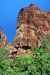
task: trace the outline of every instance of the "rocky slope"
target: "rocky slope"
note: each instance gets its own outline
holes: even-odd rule
[[[48,39],[48,38],[50,34],[50,12],[46,12],[42,11],[36,6],[32,4],[27,8],[22,8],[19,13],[18,18],[16,30],[16,36],[11,44],[12,45],[13,45],[11,49],[10,56],[13,55],[15,56],[20,54],[21,53],[26,53],[24,52],[29,53],[33,53],[29,50],[28,52],[27,50],[30,49],[31,46],[34,45],[38,47],[42,46],[41,45],[40,41],[38,40],[43,37],[46,39]]]

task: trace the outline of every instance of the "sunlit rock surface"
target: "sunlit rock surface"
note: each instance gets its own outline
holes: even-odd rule
[[[16,29],[16,35],[13,41],[11,41],[13,42],[9,44],[5,47],[8,49],[9,49],[9,57],[11,58],[18,57],[23,54],[25,53],[32,54],[33,53],[30,49],[32,45],[36,45],[35,46],[40,48],[41,44],[40,42],[40,38],[45,37],[43,38],[48,39],[48,37],[50,40],[50,37],[49,37],[50,35],[50,12],[46,12],[42,11],[36,6],[32,4],[30,6],[26,8],[22,8],[19,13],[18,18]],[[50,41],[49,42],[50,44]]]
[[[18,17],[18,21],[16,29],[16,36],[13,41],[14,45],[17,47],[23,47],[27,48],[33,46],[31,45],[40,46],[40,44],[39,40],[42,36],[43,37],[47,38],[48,36],[49,33],[50,35],[50,12],[46,12],[42,11],[36,6],[32,4],[30,6],[26,8],[22,8],[19,13]]]

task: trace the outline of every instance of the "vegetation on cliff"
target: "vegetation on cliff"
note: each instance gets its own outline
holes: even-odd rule
[[[49,45],[45,39],[41,39],[42,46],[39,48],[32,46],[31,49],[33,51],[34,55],[24,54],[17,58],[13,59],[12,60],[8,58],[8,50],[4,47],[0,48],[0,75],[50,75],[50,55],[49,51],[50,53],[50,49]]]

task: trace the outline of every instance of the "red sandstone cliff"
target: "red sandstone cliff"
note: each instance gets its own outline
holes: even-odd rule
[[[48,36],[49,33],[50,35],[50,12],[46,12],[42,11],[37,7],[35,5],[31,4],[28,8],[22,8],[19,13],[18,17],[18,21],[17,25],[16,30],[17,31],[16,36],[13,42],[14,42],[16,46],[25,47],[23,46],[27,47],[31,47],[32,45],[39,46],[39,40],[42,36],[43,37],[47,38]]]
[[[17,57],[22,54],[25,53],[27,53],[32,54],[32,50],[31,52],[30,48],[33,44],[34,45],[38,47],[42,46],[41,45],[40,41],[38,40],[42,37],[45,37],[43,38],[48,39],[48,35],[50,35],[50,12],[46,12],[42,11],[37,7],[35,5],[31,4],[28,8],[22,8],[19,13],[18,18],[16,30],[16,36],[13,41],[10,45],[7,45],[7,49],[8,47],[10,51],[9,56],[9,57],[13,58],[11,57]]]

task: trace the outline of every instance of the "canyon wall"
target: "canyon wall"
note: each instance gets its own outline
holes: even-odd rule
[[[32,4],[30,6],[26,8],[22,8],[19,13],[18,18],[16,30],[16,36],[14,40],[13,41],[16,46],[23,47],[31,47],[32,45],[39,46],[40,46],[40,41],[38,40],[42,37],[43,37],[47,38],[50,33],[50,12],[46,12],[42,11],[36,6]]]

